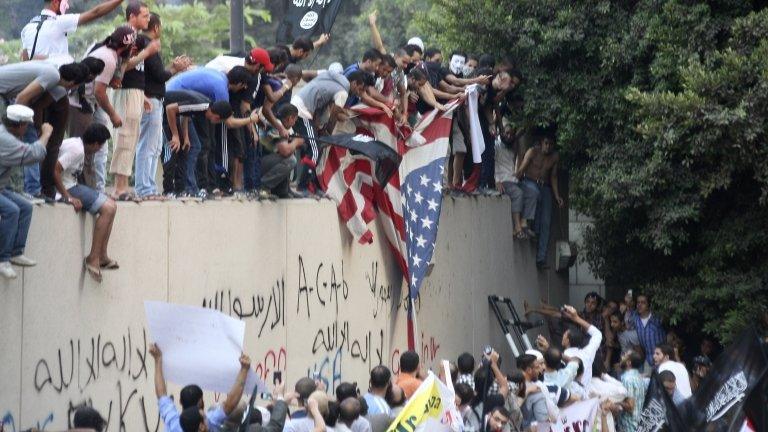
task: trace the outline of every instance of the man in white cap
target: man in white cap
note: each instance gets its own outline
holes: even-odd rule
[[[17,275],[10,263],[26,267],[36,265],[36,262],[23,255],[32,215],[32,206],[25,198],[9,189],[11,172],[16,167],[37,163],[43,160],[46,154],[46,146],[53,129],[49,123],[42,124],[40,139],[32,144],[26,144],[21,140],[34,117],[34,110],[22,105],[11,105],[7,109],[0,126],[0,274],[7,279],[15,279]]]

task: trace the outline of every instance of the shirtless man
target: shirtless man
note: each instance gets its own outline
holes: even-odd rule
[[[554,149],[554,140],[549,137],[543,137],[539,145],[529,149],[526,153],[522,162],[517,171],[517,176],[521,181],[525,201],[536,200],[536,208],[534,224],[534,231],[538,239],[536,262],[537,267],[541,269],[549,268],[546,262],[552,215],[552,196],[559,206],[563,208],[564,202],[559,193],[557,176],[559,160],[559,155]]]

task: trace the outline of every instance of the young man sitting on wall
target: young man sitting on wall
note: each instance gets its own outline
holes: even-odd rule
[[[63,201],[72,205],[75,211],[85,210],[96,217],[94,226],[91,250],[88,256],[84,260],[84,265],[87,272],[95,281],[100,283],[102,279],[101,269],[119,269],[119,264],[108,256],[107,249],[117,207],[115,201],[103,193],[82,184],[78,184],[78,177],[82,171],[86,154],[91,156],[99,151],[111,135],[107,127],[99,123],[94,122],[85,131],[81,137],[70,138],[63,141],[59,150],[59,154],[54,173],[54,184]]]

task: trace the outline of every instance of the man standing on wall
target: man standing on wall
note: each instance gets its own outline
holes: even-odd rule
[[[151,109],[149,101],[145,101],[144,93],[145,85],[144,62],[140,61],[133,69],[127,69],[123,77],[121,87],[114,89],[112,104],[123,123],[117,132],[117,137],[115,143],[109,172],[115,176],[115,188],[113,196],[119,200],[126,200],[130,198],[128,193],[129,185],[129,178],[132,172],[135,150],[139,137],[142,114],[146,103]],[[147,30],[150,18],[149,10],[146,4],[138,2],[130,2],[126,8],[126,15],[127,23],[136,33]],[[141,42],[146,43],[148,39],[139,39],[136,45],[137,50],[145,47],[137,45]]]
[[[526,153],[522,163],[517,172],[517,177],[523,181],[524,200],[537,200],[534,231],[538,239],[536,262],[537,268],[544,269],[550,267],[546,264],[552,216],[553,196],[559,207],[564,207],[564,201],[559,194],[558,181],[558,173],[559,155],[554,148],[554,140],[550,137],[544,137],[537,146],[530,148]]]

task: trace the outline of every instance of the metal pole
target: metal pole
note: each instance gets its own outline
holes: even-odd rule
[[[244,29],[244,0],[231,0],[230,19],[231,24],[230,31],[230,51],[234,53],[245,52]]]

